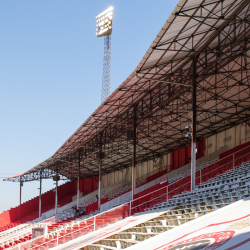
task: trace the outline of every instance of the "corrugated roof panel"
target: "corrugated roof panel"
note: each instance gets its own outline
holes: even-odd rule
[[[48,165],[53,168],[55,160],[64,157],[68,156],[84,145],[85,146],[102,131],[108,130],[115,127],[119,128],[119,120],[122,114],[127,113],[130,120],[133,115],[132,109],[133,105],[143,99],[143,105],[148,108],[146,116],[150,117],[150,122],[141,114],[140,122],[142,127],[139,140],[149,149],[153,149],[158,148],[158,145],[147,146],[153,144],[145,134],[149,133],[147,125],[151,124],[149,128],[154,135],[157,133],[157,128],[154,124],[156,118],[150,115],[150,105],[154,105],[157,110],[161,100],[153,104],[150,101],[150,95],[154,93],[154,87],[158,92],[160,87],[166,91],[167,84],[157,82],[153,80],[141,79],[135,76],[135,72],[139,71],[138,76],[153,79],[170,80],[174,81],[179,77],[172,72],[184,71],[183,76],[187,78],[191,73],[192,62],[190,58],[204,48],[213,49],[218,45],[218,37],[214,38],[216,33],[220,29],[224,29],[220,36],[222,46],[231,43],[232,38],[227,36],[232,29],[232,25],[227,25],[227,19],[236,13],[243,18],[249,11],[246,0],[223,0],[223,11],[221,8],[221,1],[213,0],[181,0],[164,25],[151,45],[135,70],[93,113],[79,128],[57,151],[52,157],[25,173],[30,173]],[[217,103],[217,108],[226,110],[220,117],[228,117],[227,112],[231,112],[234,110],[230,105],[240,101],[235,99],[235,92],[243,99],[250,98],[247,94],[247,87],[231,87],[235,82],[236,79],[240,80],[240,74],[235,74],[227,80],[223,74],[217,74],[217,84],[215,81],[215,75],[209,76],[210,71],[201,67],[198,67],[199,74],[205,72],[204,81],[200,80],[197,99],[200,103],[198,108],[215,112]],[[175,85],[171,85],[171,89],[175,94],[169,97],[172,107],[166,110],[166,116],[163,120],[165,128],[170,128],[173,130],[167,130],[165,135],[173,137],[167,137],[167,143],[173,147],[180,145],[182,136],[181,127],[186,125],[186,114],[182,114],[176,107],[179,102],[183,102],[182,110],[187,109],[191,107],[191,88],[184,91],[182,87]],[[110,149],[120,146],[119,150],[124,157],[120,157],[114,153],[110,154],[121,164],[127,165],[130,160],[127,155],[131,152],[126,142],[126,136],[124,134],[119,137],[110,138],[111,142],[105,146]],[[204,53],[201,53],[199,59],[201,63],[207,60],[208,66],[212,67],[218,55],[215,53],[210,53],[206,58]],[[86,159],[89,169],[95,173],[96,169],[96,161],[93,149],[93,154]],[[241,34],[241,22],[236,23],[236,35]],[[104,171],[114,166],[112,162],[106,161]],[[237,63],[232,62],[227,65],[228,68],[237,69]],[[209,120],[214,122],[220,116],[216,115],[211,116]],[[214,98],[216,90],[220,91],[220,96],[216,101]],[[228,89],[222,91],[219,89],[215,90],[215,86],[220,86],[225,89],[225,83]],[[226,61],[229,56],[226,54],[220,58]],[[223,13],[225,19],[215,19]],[[223,102],[223,98],[228,98],[230,103]],[[248,105],[246,101],[242,100],[242,105]],[[200,86],[206,89],[204,94]],[[160,137],[155,139],[158,143],[161,139]],[[118,140],[125,140],[122,145]],[[245,4],[243,11],[239,8]],[[64,168],[64,174],[67,175],[67,170]],[[138,152],[138,155],[143,156],[143,153]],[[206,5],[201,9],[201,4]],[[112,149],[112,152],[117,152],[117,150]],[[211,96],[211,101],[207,98]],[[200,132],[203,136],[205,132]],[[206,102],[202,103],[205,98]],[[179,12],[177,16],[175,12]],[[162,148],[159,152],[163,152]],[[83,170],[85,174],[87,170]]]

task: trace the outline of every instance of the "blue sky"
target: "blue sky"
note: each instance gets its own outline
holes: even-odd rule
[[[104,39],[95,37],[95,16],[110,6],[114,6],[114,15],[112,41],[111,82],[111,91],[118,87],[136,67],[163,25],[178,2],[177,0],[159,0],[155,1],[141,0],[132,1],[112,0],[107,1],[101,0],[92,1],[76,0],[44,0],[40,1],[26,0],[6,0],[0,2],[0,134],[0,173],[22,173],[51,156],[100,104]],[[19,204],[19,184],[0,181],[0,188],[6,192],[0,192],[0,212],[15,206]],[[23,201],[28,200],[38,194],[38,182],[24,183],[23,194]],[[53,188],[53,180],[44,182],[43,191]]]

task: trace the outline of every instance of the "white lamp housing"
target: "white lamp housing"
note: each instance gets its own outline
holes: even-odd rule
[[[113,7],[110,7],[98,15],[96,17],[97,26],[96,33],[97,37],[99,37],[111,34],[112,33],[112,29],[113,11]]]

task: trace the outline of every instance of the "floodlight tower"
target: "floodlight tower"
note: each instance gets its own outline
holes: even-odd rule
[[[104,11],[97,16],[96,17],[97,21],[96,19],[97,24],[96,33],[97,37],[103,37],[104,35],[104,53],[103,68],[102,85],[101,102],[102,102],[109,96],[110,92],[111,76],[110,72],[111,56],[111,38],[113,19],[113,7],[110,7]]]

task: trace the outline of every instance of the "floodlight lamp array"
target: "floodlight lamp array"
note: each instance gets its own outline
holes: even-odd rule
[[[96,17],[97,21],[96,19],[97,24],[96,33],[97,37],[99,37],[111,34],[112,30],[113,11],[113,7],[110,7],[98,15]]]

